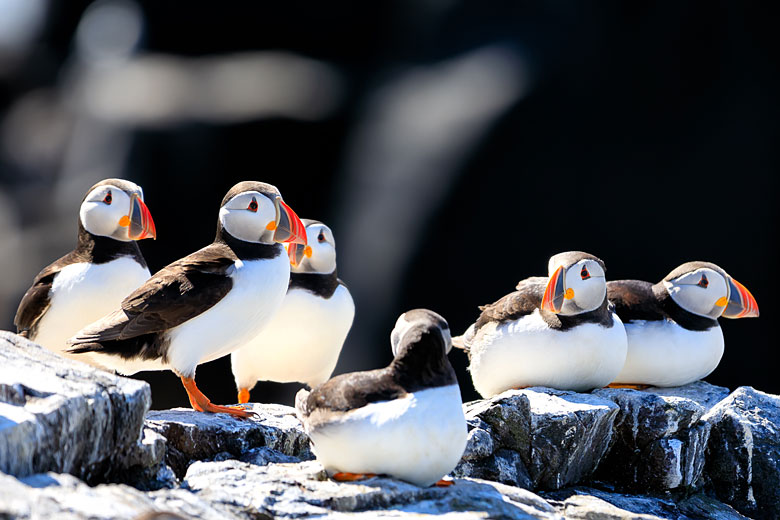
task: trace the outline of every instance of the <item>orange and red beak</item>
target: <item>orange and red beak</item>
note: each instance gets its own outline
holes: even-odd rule
[[[759,317],[759,310],[757,302],[746,287],[731,277],[726,277],[730,288],[728,303],[722,315],[727,318],[732,318],[732,319],[748,317]]]
[[[135,193],[131,195],[131,203],[130,212],[127,219],[128,237],[133,240],[139,240],[147,238],[151,238],[156,239],[156,228],[149,209],[141,199],[139,195]]]
[[[551,312],[556,314],[560,312],[565,298],[564,277],[565,270],[563,266],[559,266],[550,277],[543,296],[541,305],[541,309]]]
[[[307,237],[305,227],[295,212],[278,197],[275,200],[278,220],[274,234],[273,241],[281,243],[301,244],[305,246],[307,243]]]
[[[302,261],[304,257],[311,257],[312,253],[312,248],[308,245],[304,245],[296,243],[290,243],[287,247],[288,256],[291,264],[293,267],[297,267]]]

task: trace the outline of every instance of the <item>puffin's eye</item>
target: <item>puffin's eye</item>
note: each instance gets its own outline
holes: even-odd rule
[[[589,273],[589,272],[585,266],[583,264],[583,266],[580,273],[582,280],[585,280],[590,278],[591,276]]]
[[[247,210],[251,211],[252,212],[257,212],[258,206],[258,204],[255,197],[252,197],[252,199],[247,208]]]
[[[323,242],[326,241],[326,238],[323,232],[321,231],[318,236],[318,238],[317,238],[319,242]]]
[[[700,281],[696,284],[699,286],[705,288],[707,288],[709,283],[705,274],[702,274]]]
[[[107,194],[105,196],[103,200],[103,202],[109,205],[112,203],[112,193],[110,189]]]

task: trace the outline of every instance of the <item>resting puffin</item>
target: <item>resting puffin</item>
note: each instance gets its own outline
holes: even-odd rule
[[[387,368],[339,375],[310,391],[300,390],[296,397],[296,408],[319,462],[336,480],[353,480],[378,474],[385,474],[423,486],[434,484],[447,485],[440,479],[454,468],[462,456],[467,441],[467,430],[458,383],[454,371],[446,357],[452,345],[448,324],[440,315],[425,309],[415,309],[400,315],[390,337],[394,359]]]
[[[56,352],[64,354],[67,347],[66,341],[81,328],[114,310],[127,295],[146,281],[151,275],[136,241],[146,238],[156,238],[155,224],[144,200],[142,188],[131,181],[119,179],[106,179],[91,187],[82,201],[79,212],[77,245],[75,249],[46,267],[37,275],[19,304],[14,320],[18,333]]]
[[[290,244],[288,248],[292,269],[288,290],[283,303],[271,322],[250,342],[231,354],[232,369],[238,390],[238,403],[249,402],[249,392],[259,379],[281,382],[302,382],[313,387],[327,380],[335,368],[342,346],[351,327],[355,311],[354,303],[349,291],[337,275],[335,241],[331,229],[320,221],[304,219],[309,245]]]
[[[544,386],[565,390],[584,391],[603,386],[611,382],[623,366],[626,354],[626,334],[621,320],[609,306],[606,296],[605,266],[601,260],[587,253],[575,251],[557,254],[550,259],[548,265],[549,277],[530,277],[518,283],[516,290],[492,304],[481,307],[482,314],[463,336],[455,339],[455,346],[466,349],[470,359],[470,370],[475,388],[484,397],[490,397],[511,388]]]
[[[716,368],[724,351],[723,335],[717,320],[720,316],[730,318],[759,317],[758,304],[748,289],[728,275],[724,270],[712,263],[697,261],[683,264],[675,269],[657,284],[636,280],[611,281],[607,284],[608,296],[625,325],[628,341],[628,351],[625,364],[612,386],[680,386],[704,378]]]
[[[194,378],[197,365],[226,355],[257,335],[276,311],[284,298],[289,279],[290,265],[280,242],[306,243],[305,228],[293,211],[283,202],[278,190],[267,183],[244,181],[230,189],[221,203],[216,237],[213,243],[163,268],[121,302],[121,307],[100,320],[85,327],[69,341],[74,353],[91,352],[101,364],[122,374],[130,374],[143,370],[171,369],[180,377],[194,409],[209,412],[223,412],[242,417],[252,415],[242,409],[213,405],[196,387]]]

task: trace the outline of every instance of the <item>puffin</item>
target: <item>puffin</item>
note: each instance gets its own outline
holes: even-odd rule
[[[99,319],[117,307],[125,297],[140,286],[151,276],[137,241],[147,238],[156,238],[156,228],[150,212],[144,201],[142,187],[128,180],[111,178],[100,181],[89,189],[80,204],[76,248],[40,271],[20,302],[14,320],[18,334],[66,357],[67,340],[84,326]]]
[[[548,277],[531,277],[518,282],[515,291],[488,305],[480,307],[482,313],[463,335],[454,339],[454,346],[467,350],[470,361],[469,370],[476,389],[485,399],[509,389],[543,386],[564,390],[587,391],[610,383],[623,367],[627,348],[626,334],[621,320],[611,307],[606,297],[605,265],[602,260],[585,252],[571,251],[554,255],[548,262]]]
[[[336,365],[341,349],[353,322],[355,307],[349,290],[337,275],[335,240],[331,228],[319,221],[303,218],[309,245],[286,244],[291,265],[290,281],[284,301],[271,322],[254,339],[231,354],[232,369],[238,390],[238,403],[247,403],[252,389],[258,380],[305,383],[311,388],[328,380]]]
[[[290,263],[281,242],[306,243],[305,227],[293,210],[283,201],[277,187],[261,182],[245,181],[237,184],[228,191],[221,204],[215,240],[207,246],[163,268],[123,300],[119,308],[77,332],[69,341],[72,354],[90,353],[103,365],[126,376],[142,370],[171,370],[180,377],[193,408],[198,411],[229,414],[244,418],[253,415],[242,408],[214,405],[197,387],[194,379],[197,365],[227,355],[257,335],[281,305],[288,286]]]
[[[445,486],[453,482],[441,479],[456,466],[466,447],[467,431],[460,391],[455,373],[447,357],[451,347],[451,334],[446,320],[435,312],[425,309],[415,309],[406,312],[399,317],[391,334],[391,346],[394,357],[389,366],[380,369],[339,375],[308,391],[302,388],[296,396],[296,412],[310,438],[312,450],[323,467],[336,480],[357,480],[383,474],[422,486],[436,485]]]
[[[695,261],[682,264],[656,284],[638,280],[624,280],[612,281],[607,284],[607,295],[624,324],[628,340],[628,349],[625,364],[611,386],[639,388],[650,386],[666,387],[681,386],[706,377],[717,367],[724,351],[724,337],[717,320],[720,316],[733,319],[759,316],[758,304],[747,288],[729,275],[721,267],[709,262]]]

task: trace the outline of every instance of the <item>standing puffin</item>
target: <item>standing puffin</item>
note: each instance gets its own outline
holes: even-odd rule
[[[319,462],[336,480],[351,480],[383,473],[422,486],[447,483],[439,480],[456,466],[466,446],[467,432],[460,391],[454,371],[447,357],[452,344],[448,324],[441,316],[429,310],[415,309],[400,315],[390,337],[394,359],[387,368],[339,375],[310,391],[300,390],[296,397],[296,408]]]
[[[92,186],[82,201],[79,212],[78,239],[75,249],[46,267],[38,274],[20,302],[14,321],[19,334],[53,351],[64,354],[67,347],[66,341],[81,328],[114,310],[127,295],[146,281],[151,275],[136,241],[146,238],[156,238],[155,224],[145,203],[141,187],[130,181],[119,179],[106,179]]]
[[[238,403],[249,402],[249,392],[259,379],[283,382],[302,382],[312,387],[326,381],[334,370],[342,347],[353,321],[355,309],[350,292],[337,275],[335,241],[331,229],[319,221],[304,219],[309,244],[305,247],[291,243],[288,248],[292,269],[288,290],[283,303],[271,322],[250,342],[231,354],[232,369],[238,390]]]
[[[628,341],[628,351],[625,364],[612,386],[680,386],[704,378],[716,368],[724,351],[723,335],[717,320],[720,316],[730,318],[759,317],[758,304],[747,288],[728,275],[723,269],[712,263],[696,261],[683,264],[675,269],[657,284],[636,280],[611,281],[607,284],[608,296],[625,325]]]
[[[565,390],[584,391],[609,384],[623,367],[626,354],[626,334],[620,318],[610,309],[606,296],[605,266],[601,260],[590,254],[575,251],[558,254],[550,258],[548,265],[549,277],[530,277],[518,283],[516,290],[492,304],[481,307],[481,315],[462,337],[455,339],[455,346],[468,350],[472,378],[475,388],[484,397],[490,397],[511,388],[545,386]]]
[[[305,228],[294,212],[283,202],[278,190],[268,183],[244,181],[230,189],[221,203],[216,237],[213,243],[161,269],[144,284],[122,301],[121,308],[82,329],[70,341],[73,353],[91,352],[101,364],[122,374],[130,374],[143,370],[171,369],[180,377],[194,409],[209,412],[223,412],[242,417],[252,415],[242,409],[213,405],[196,387],[194,379],[197,365],[228,354],[257,335],[281,304],[288,286],[290,265],[281,242],[306,243]]]

